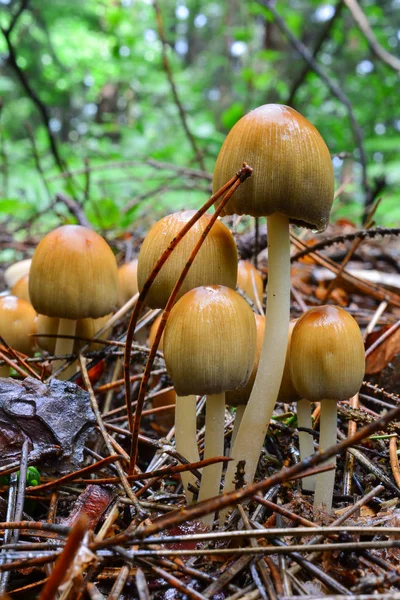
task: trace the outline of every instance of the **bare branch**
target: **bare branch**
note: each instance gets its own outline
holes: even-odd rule
[[[369,186],[367,178],[367,170],[365,150],[363,144],[363,134],[361,128],[356,119],[352,105],[349,99],[343,92],[336,82],[331,79],[316,61],[309,49],[299,40],[293,34],[287,26],[283,19],[276,10],[271,0],[258,0],[260,4],[269,10],[281,32],[286,36],[293,47],[327,86],[331,92],[345,107],[347,111],[356,146],[359,152],[359,159],[362,169],[362,183],[366,196],[368,196],[369,190]]]
[[[182,104],[180,100],[174,80],[171,68],[168,60],[167,51],[168,44],[165,35],[161,12],[157,0],[152,0],[156,15],[157,28],[160,40],[162,44],[162,55],[163,65],[166,72],[171,89],[174,100],[177,107],[184,130],[192,147],[198,162],[202,170],[206,171],[203,155],[198,147],[195,139],[188,125],[186,115]]]
[[[366,16],[357,2],[357,0],[343,0],[350,11],[354,20],[366,39],[374,55],[390,67],[397,72],[400,72],[400,59],[399,59],[390,53],[381,46],[375,36],[370,26]]]

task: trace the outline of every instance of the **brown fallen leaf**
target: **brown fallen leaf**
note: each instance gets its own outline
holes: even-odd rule
[[[398,329],[372,353],[366,358],[366,374],[373,374],[378,373],[386,367],[393,359],[398,354],[400,354],[400,329]],[[377,331],[370,333],[367,337],[366,344],[366,348],[370,347],[377,339],[381,337],[384,332],[388,330],[390,327],[389,325],[381,328]]]

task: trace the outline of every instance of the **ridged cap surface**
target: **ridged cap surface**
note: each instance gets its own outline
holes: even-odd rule
[[[237,251],[234,239],[228,228],[221,221],[216,221],[192,264],[178,295],[178,299],[191,289],[204,285],[224,285],[235,289],[237,278]],[[146,299],[146,305],[152,308],[164,308],[186,262],[205,228],[211,219],[211,215],[206,214],[201,217],[180,242],[166,262],[152,285]],[[151,228],[142,245],[139,256],[138,269],[138,285],[141,290],[156,263],[170,243],[187,222],[193,217],[196,211],[188,210],[168,215],[160,220]]]
[[[47,234],[38,245],[33,256],[29,281],[29,293],[32,304],[38,313],[49,316],[75,320],[88,317],[97,318],[111,312],[116,304],[118,289],[118,267],[111,249],[105,240],[95,232],[85,227],[74,225],[65,225]]]
[[[203,286],[190,291],[178,301],[171,311],[164,334],[164,355],[168,372],[172,379],[177,395],[184,396],[194,394],[215,394],[238,388],[247,382],[253,369],[256,347],[256,329],[254,315],[248,303],[235,291],[223,286]]]
[[[283,105],[268,104],[259,107],[250,112],[237,122],[228,135],[220,151],[214,171],[213,188],[214,193],[226,183],[241,166],[244,161],[254,168],[253,173],[235,192],[224,209],[224,214],[247,214],[255,216],[266,216],[277,213],[288,216],[291,222],[320,231],[327,227],[334,193],[334,176],[330,154],[323,139],[315,127],[294,109]]]
[[[345,400],[355,395],[359,390],[363,380],[365,369],[365,355],[363,339],[358,324],[351,315],[341,308],[333,306],[322,306],[311,309],[298,320],[292,332],[290,352],[290,366],[293,385],[302,398],[306,398],[310,401],[335,400]]]

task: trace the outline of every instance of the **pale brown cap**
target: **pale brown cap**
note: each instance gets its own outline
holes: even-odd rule
[[[185,293],[194,288],[203,285],[224,285],[232,288],[236,288],[237,272],[237,251],[234,239],[228,228],[221,221],[216,221],[213,226],[195,259],[178,294],[178,298],[182,297]],[[175,284],[193,249],[211,218],[210,214],[205,214],[196,223],[179,243],[160,271],[151,287],[146,299],[146,304],[152,308],[164,308]],[[156,263],[171,242],[188,221],[192,218],[196,211],[188,210],[168,215],[156,223],[147,234],[140,251],[138,267],[138,283],[141,290]]]
[[[31,304],[22,299],[10,295],[8,296],[0,297],[0,334],[9,345],[14,349],[26,355],[31,356],[34,352],[37,314]]]
[[[97,318],[111,312],[116,304],[118,288],[118,270],[116,260],[109,246],[103,238],[88,228],[76,225],[65,225],[46,235],[37,246],[32,261],[29,282],[29,291],[32,304],[39,314],[74,320],[88,317]]]
[[[137,272],[138,265],[138,261],[139,260],[135,259],[119,267],[118,272],[119,287],[118,298],[118,307],[121,307],[127,302],[135,295],[138,293]]]
[[[290,353],[292,332],[297,321],[297,318],[290,321],[289,327],[288,338],[288,343],[285,362],[283,374],[278,396],[277,401],[278,402],[290,403],[299,400],[301,398],[294,387],[291,377],[290,366]]]
[[[158,315],[152,324],[150,328],[146,343],[149,348],[151,348],[154,342],[156,334],[162,318],[162,314]],[[159,352],[163,350],[163,344],[164,332],[161,337],[160,342],[158,348]]]
[[[327,227],[334,193],[334,174],[329,150],[316,128],[300,114],[290,107],[276,104],[266,104],[250,112],[237,122],[228,135],[218,156],[214,172],[213,187],[214,193],[224,185],[241,167],[244,161],[253,167],[253,173],[235,192],[224,209],[224,214],[247,214],[255,216],[266,216],[278,213],[288,216],[291,222],[320,231]]]
[[[17,280],[17,282],[13,286],[11,290],[11,294],[26,301],[30,303],[29,290],[29,273],[27,273]]]
[[[300,318],[293,329],[291,342],[290,357],[290,363],[292,382],[300,396],[310,401],[337,400],[345,400],[355,395],[359,390],[363,380],[365,368],[365,355],[363,339],[358,324],[351,315],[341,308],[333,306],[322,306],[311,309]]]
[[[29,272],[32,260],[33,259],[25,259],[15,263],[6,269],[4,273],[4,279],[7,287],[11,289],[14,285],[21,277]]]
[[[253,387],[259,363],[262,348],[265,326],[265,319],[263,316],[253,313],[255,318],[256,328],[256,334],[257,338],[256,343],[256,353],[252,372],[246,385],[237,389],[226,392],[226,404],[233,406],[237,406],[247,404],[249,398]]]
[[[264,284],[260,274],[253,264],[245,260],[239,260],[238,266],[237,287],[241,289],[252,302],[256,303],[256,293],[260,303],[262,304]]]
[[[247,302],[235,290],[222,286],[203,286],[190,291],[178,301],[171,311],[164,334],[164,355],[168,372],[178,395],[183,396],[195,394],[217,394],[245,385],[249,378],[253,368],[256,348],[256,328],[253,313]]]

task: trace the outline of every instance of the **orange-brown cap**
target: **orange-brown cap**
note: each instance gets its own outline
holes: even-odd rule
[[[203,285],[224,285],[232,288],[236,288],[237,272],[237,251],[234,239],[228,228],[221,221],[216,221],[213,226],[195,259],[178,294],[178,298],[182,297],[185,293],[194,288]],[[196,223],[177,246],[162,268],[151,287],[146,299],[146,304],[152,308],[164,308],[175,284],[194,247],[211,218],[210,214],[205,214]],[[151,228],[142,245],[140,252],[138,266],[138,282],[140,291],[156,263],[176,235],[193,216],[196,211],[188,210],[168,215],[160,220]]]
[[[235,192],[224,209],[224,214],[247,214],[255,216],[264,216],[278,213],[288,216],[292,222],[312,229],[323,230],[327,225],[334,194],[334,175],[329,151],[323,139],[315,127],[301,115],[290,107],[276,104],[266,104],[250,112],[237,122],[228,135],[220,151],[214,171],[213,188],[214,192],[223,186],[242,165],[245,160],[254,169],[253,174]]]
[[[256,328],[256,334],[257,338],[256,343],[256,353],[252,372],[248,381],[244,386],[237,389],[226,392],[226,404],[233,406],[238,406],[247,403],[251,393],[255,379],[257,371],[263,343],[265,324],[265,319],[263,316],[253,313],[255,318]]]
[[[88,228],[76,225],[66,225],[58,228],[45,236],[36,248],[32,261],[29,282],[29,291],[32,304],[38,313],[54,317],[75,320],[88,317],[97,318],[111,312],[117,302],[118,282],[118,270],[115,258],[109,246],[103,238]]]
[[[151,348],[154,342],[156,334],[162,318],[162,314],[158,315],[152,324],[150,328],[146,343],[149,348]],[[160,342],[158,348],[159,352],[163,350],[163,342],[164,334],[162,334]]]
[[[119,267],[118,272],[119,287],[118,298],[118,306],[121,307],[133,297],[138,292],[137,273],[138,261],[139,260],[135,259]]]
[[[17,280],[17,281],[13,286],[11,290],[11,294],[28,302],[30,302],[29,291],[29,273],[27,273]]]
[[[256,301],[256,293],[260,303],[262,303],[263,297],[263,281],[260,274],[254,266],[249,261],[243,260],[239,260],[238,266],[237,287],[244,291],[247,297],[255,303]]]
[[[254,365],[256,346],[256,328],[253,313],[247,302],[235,290],[222,286],[205,286],[191,290],[178,301],[171,311],[164,334],[164,353],[167,369],[172,379],[176,392],[180,397],[194,394],[217,394],[245,385],[249,378]]]
[[[341,308],[333,306],[322,306],[311,309],[298,320],[293,330],[290,351],[290,365],[293,384],[300,395],[310,401],[335,400],[343,400],[354,396],[359,390],[364,377],[365,365],[365,355],[363,339],[358,324],[351,315]]]
[[[290,321],[289,327],[288,338],[288,343],[285,362],[283,374],[278,396],[277,401],[279,402],[290,403],[299,400],[301,398],[294,387],[291,377],[290,366],[290,354],[291,340],[293,329],[298,319],[294,319]]]
[[[26,355],[33,355],[34,351],[35,342],[36,324],[37,316],[35,311],[31,304],[22,299],[9,295],[0,298],[0,336],[14,349]]]
[[[13,264],[5,270],[4,275],[4,279],[7,286],[10,290],[14,285],[21,277],[29,272],[32,260],[33,259],[26,259],[17,262]]]

